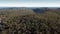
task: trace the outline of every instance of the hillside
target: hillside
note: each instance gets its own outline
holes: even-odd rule
[[[0,17],[2,17],[5,21],[5,18],[9,19],[7,18],[12,18],[17,16],[26,15],[30,15],[35,14],[35,11],[34,13],[32,9],[22,8],[2,8],[4,9],[0,10]]]
[[[39,9],[35,8],[27,8],[29,9],[25,8],[21,8],[17,9],[18,8],[13,9],[15,8],[11,9],[11,7],[8,11],[7,9],[5,10],[6,9],[0,10],[0,34],[60,34],[60,13],[59,15],[60,11],[60,10],[56,9],[53,9],[49,8],[51,9],[47,8],[37,8]]]

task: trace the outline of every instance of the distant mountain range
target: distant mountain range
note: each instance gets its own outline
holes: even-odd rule
[[[12,10],[25,10],[25,9],[34,11],[36,13],[40,13],[50,10],[60,10],[60,8],[58,7],[0,7],[0,11]]]

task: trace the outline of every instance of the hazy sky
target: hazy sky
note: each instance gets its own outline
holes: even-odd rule
[[[0,0],[0,7],[60,7],[60,0]]]

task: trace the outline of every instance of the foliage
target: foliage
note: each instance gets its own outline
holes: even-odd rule
[[[7,28],[6,28],[0,31],[0,34],[60,34],[60,15],[58,13],[50,11],[47,12],[39,14],[32,14],[22,15],[18,15],[18,12],[16,17],[15,13],[16,12],[14,12],[10,14],[5,14],[1,16],[0,17],[1,17],[3,21],[3,26],[5,24],[9,27]],[[11,16],[12,15],[14,16]],[[4,16],[4,17],[3,18],[3,16]]]

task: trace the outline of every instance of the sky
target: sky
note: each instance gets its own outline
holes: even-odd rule
[[[0,7],[60,7],[60,0],[0,0]]]

